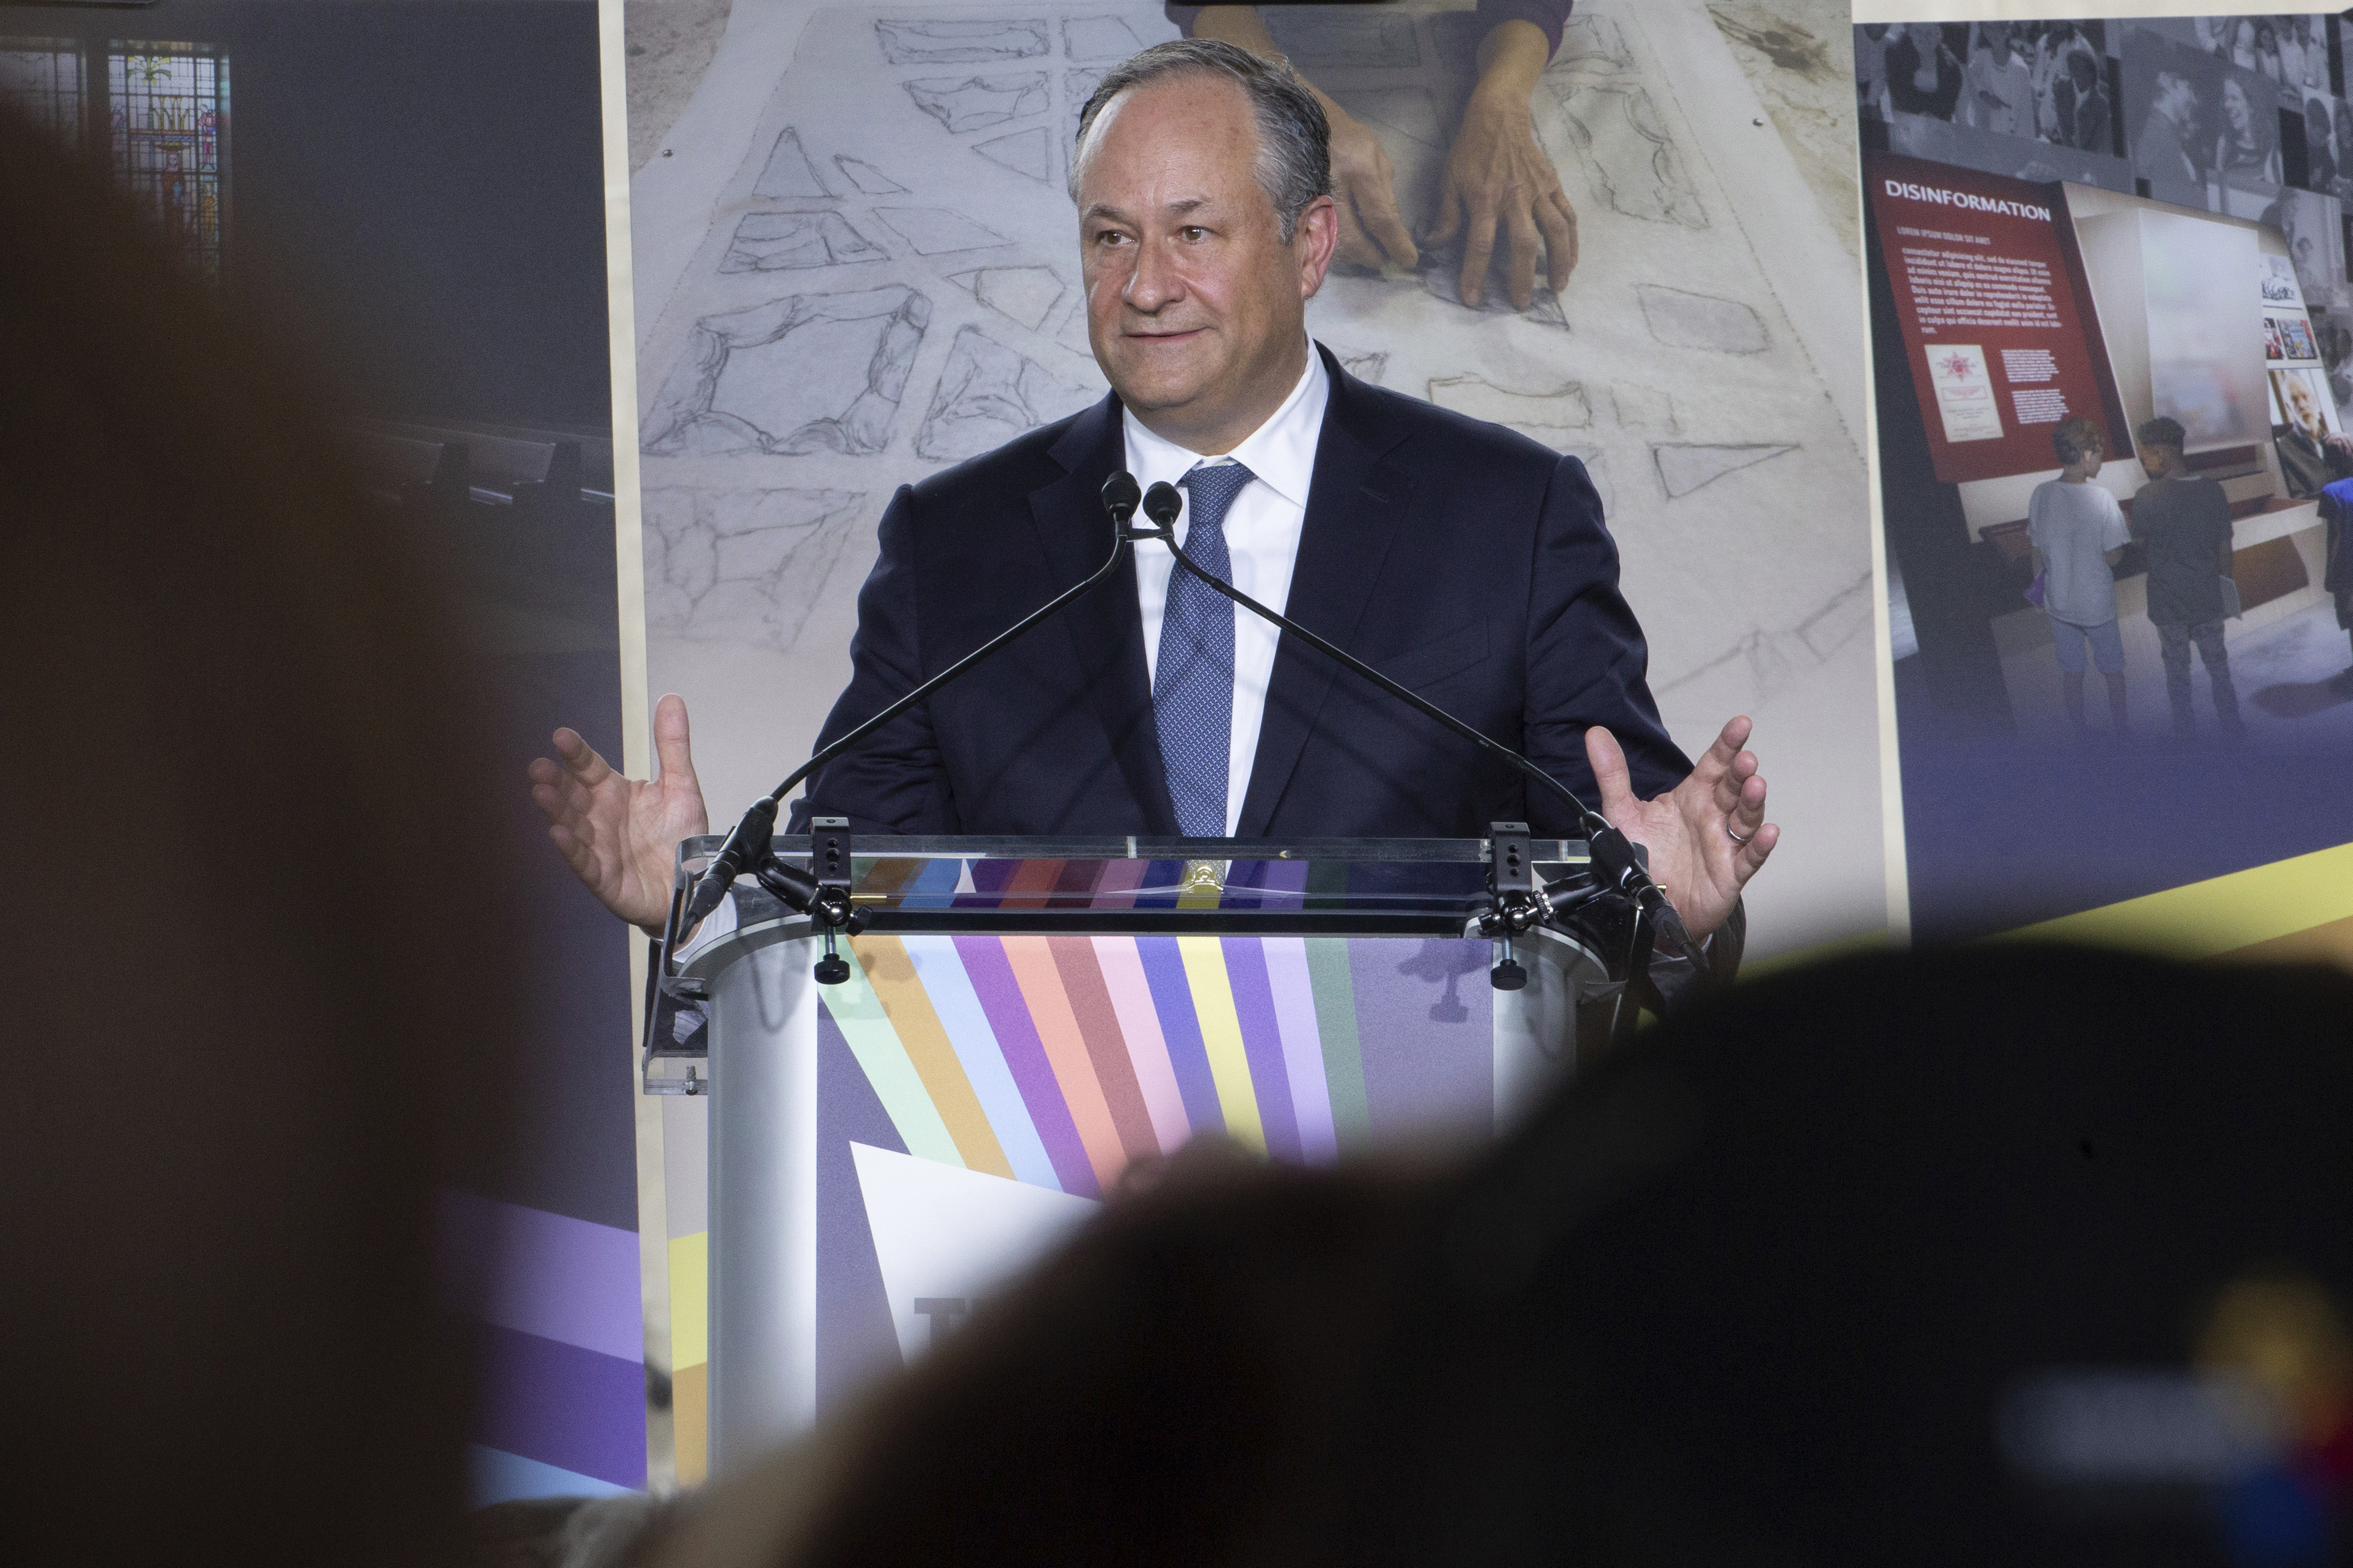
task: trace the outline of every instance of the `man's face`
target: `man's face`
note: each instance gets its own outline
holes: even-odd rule
[[[2164,478],[2173,463],[2179,459],[2180,454],[2178,447],[2146,445],[2140,448],[2140,459],[2146,474],[2153,480]]]
[[[2316,435],[2325,430],[2311,394],[2300,378],[2288,380],[2287,384],[2294,418],[2308,432]]]
[[[1251,101],[1238,85],[1212,76],[1182,74],[1129,89],[1104,109],[1081,151],[1078,197],[1090,339],[1097,361],[1125,405],[1158,433],[1204,452],[1228,449],[1274,411],[1303,369],[1305,301],[1320,287],[1336,233],[1330,199],[1311,205],[1290,244],[1281,240],[1278,215],[1255,174],[1260,144]]]

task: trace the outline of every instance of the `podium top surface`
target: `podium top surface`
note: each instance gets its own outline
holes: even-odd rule
[[[1290,930],[1458,935],[1486,896],[1488,845],[1483,839],[1311,839],[1291,840],[861,837],[853,840],[851,895],[873,929],[913,931],[1274,931]],[[746,876],[733,885],[729,927],[795,918]],[[1530,847],[1540,879],[1583,868],[1588,857],[1582,840],[1538,839]],[[681,876],[718,851],[724,839],[712,834],[681,845]],[[788,862],[806,864],[807,841],[778,834],[776,850]]]
[[[1489,850],[1485,838],[1322,838],[1261,839],[1125,837],[875,836],[855,837],[858,858],[979,859],[1314,861],[1418,864],[1485,863]],[[1589,857],[1583,840],[1535,838],[1530,845],[1537,861],[1584,864]],[[703,860],[718,852],[726,836],[711,834],[685,838],[679,848],[681,860]],[[796,862],[807,859],[806,837],[777,831],[776,851]]]

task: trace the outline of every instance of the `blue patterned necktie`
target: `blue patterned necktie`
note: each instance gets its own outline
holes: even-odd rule
[[[1176,563],[1169,580],[1155,668],[1153,696],[1161,750],[1180,831],[1187,837],[1219,837],[1226,836],[1233,695],[1236,605]],[[1189,493],[1185,552],[1205,571],[1231,584],[1231,557],[1222,527],[1230,504],[1255,476],[1240,463],[1197,466],[1178,481]]]

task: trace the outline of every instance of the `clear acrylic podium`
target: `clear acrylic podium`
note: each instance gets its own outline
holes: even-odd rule
[[[1171,1152],[1194,1135],[1220,1133],[1276,1159],[1318,1163],[1385,1144],[1486,1138],[1575,1066],[1581,1011],[1589,1040],[1606,1038],[1623,991],[1591,939],[1543,929],[1518,940],[1525,988],[1492,987],[1493,943],[1477,934],[1490,858],[1486,840],[1165,841],[866,837],[855,843],[850,887],[865,929],[838,943],[849,978],[820,985],[813,923],[746,877],[655,977],[645,1068],[648,1092],[709,1095],[711,1460],[714,1476],[764,1446],[796,1435],[877,1372],[911,1358],[1097,1206],[1131,1161]],[[1535,841],[1539,879],[1575,873],[1587,859],[1580,842]],[[681,887],[721,846],[715,835],[681,846]],[[777,837],[785,860],[805,866],[807,841]]]

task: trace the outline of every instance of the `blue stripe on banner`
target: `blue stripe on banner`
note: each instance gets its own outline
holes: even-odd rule
[[[1060,1192],[1061,1184],[951,936],[908,934],[902,939],[910,962],[970,1082],[1017,1180]]]
[[[1226,1126],[1177,938],[1146,936],[1136,938],[1138,952],[1192,1132],[1225,1131]]]
[[[474,1324],[480,1372],[478,1403],[469,1437],[475,1442],[630,1489],[645,1485],[647,1463],[645,1368],[640,1364],[498,1326]]]
[[[901,889],[901,906],[912,909],[944,909],[952,907],[963,864],[958,858],[930,858]]]
[[[469,1508],[479,1509],[507,1501],[555,1498],[635,1495],[635,1489],[479,1444],[469,1444],[466,1450]]]

